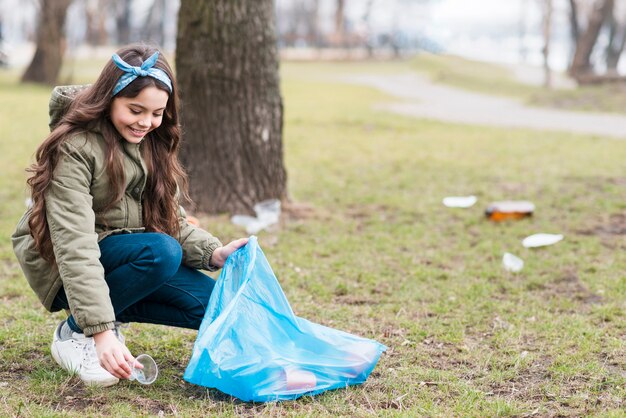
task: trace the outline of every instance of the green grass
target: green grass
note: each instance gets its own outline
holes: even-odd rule
[[[443,83],[462,88],[490,94],[496,94],[522,97],[526,97],[537,89],[528,86],[516,81],[510,71],[505,67],[454,56],[444,56],[424,53],[412,59],[411,66],[414,70],[427,74],[429,78],[438,83]]]
[[[453,56],[432,55],[424,53],[411,60],[411,69],[426,74],[433,81],[477,92],[498,95],[515,97],[530,105],[537,106],[597,112],[626,113],[626,85],[617,83],[610,83],[605,85],[585,86],[574,89],[548,89],[538,86],[529,86],[517,80],[507,67],[475,61]]]
[[[57,367],[49,353],[50,336],[61,315],[47,315],[28,288],[11,251],[9,237],[25,206],[24,168],[46,132],[48,88],[16,85],[16,74],[0,73],[0,139],[1,187],[0,288],[0,416],[62,416],[135,415],[226,416],[249,415],[292,416],[623,416],[626,394],[626,321],[624,316],[626,295],[626,205],[624,201],[626,142],[590,136],[466,126],[411,119],[374,111],[372,104],[390,99],[371,89],[331,82],[335,74],[354,72],[407,72],[413,63],[331,64],[287,63],[282,67],[285,102],[285,154],[292,200],[310,206],[310,210],[285,214],[279,230],[259,233],[259,240],[296,314],[310,320],[375,339],[389,347],[365,385],[276,404],[247,404],[181,380],[195,337],[195,332],[133,323],[125,334],[132,353],[149,352],[161,367],[161,378],[149,388],[125,381],[109,389],[89,389]],[[483,210],[491,200],[528,199],[537,205],[535,216],[517,223],[493,224],[484,219]],[[563,233],[566,239],[554,246],[533,250],[522,248],[521,239],[535,232]],[[201,217],[204,226],[226,241],[243,234],[223,216]],[[480,203],[469,209],[447,209],[440,203],[443,196],[477,194]],[[505,251],[521,256],[527,263],[520,274],[505,273],[500,264]]]

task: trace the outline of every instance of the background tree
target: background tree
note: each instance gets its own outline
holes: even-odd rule
[[[182,0],[179,13],[176,61],[177,74],[182,98],[182,115],[185,133],[185,143],[181,151],[181,157],[190,175],[190,193],[199,210],[211,213],[228,212],[233,213],[250,212],[254,204],[265,199],[286,197],[286,173],[283,162],[282,132],[283,106],[279,87],[278,62],[273,0]]]
[[[585,30],[581,31],[577,29],[578,36],[574,55],[570,69],[570,74],[580,82],[584,80],[594,73],[591,63],[591,55],[599,37],[602,27],[611,15],[614,4],[614,0],[599,0],[594,3],[591,11],[588,17]],[[576,3],[572,1],[573,7],[576,7]]]
[[[120,45],[124,45],[129,43],[131,39],[131,24],[130,19],[133,0],[115,0],[113,4],[115,15],[116,27],[117,43]]]
[[[577,44],[580,34],[579,26],[578,7],[576,0],[569,0],[569,7],[570,32],[574,45]]]
[[[56,83],[61,68],[64,49],[64,42],[65,38],[64,31],[67,9],[73,0],[40,0],[39,22],[36,40],[36,50],[32,60],[22,77],[22,82],[35,82],[49,84],[51,85]]]
[[[108,36],[106,28],[106,20],[107,16],[105,12],[110,6],[110,0],[85,0],[86,35],[86,40],[89,45],[94,46],[106,45],[108,42]]]
[[[551,32],[553,8],[553,0],[542,0],[543,10],[543,20],[542,24],[544,44],[542,49],[544,76],[544,87],[551,88],[552,84],[552,75],[549,60],[550,56]]]
[[[334,31],[333,38],[335,46],[343,47],[345,40],[345,0],[336,0],[336,6],[334,20]]]
[[[606,60],[607,74],[613,75],[617,75],[618,71],[618,64],[626,43],[626,22],[624,22],[626,13],[626,1],[622,0],[620,3],[616,3],[610,13],[608,20],[609,29],[608,34],[608,43],[606,49]]]
[[[153,0],[153,2],[149,9],[146,19],[141,32],[143,40],[151,42],[161,46],[164,45],[165,38],[164,37],[164,32],[166,5],[166,0]]]
[[[373,5],[375,0],[367,0],[364,12],[362,16],[362,21],[364,25],[365,29],[365,34],[364,38],[366,50],[369,57],[372,57],[374,52],[374,46],[372,41],[371,28],[371,18]]]
[[[320,0],[311,0],[307,9],[307,17],[306,21],[307,33],[307,41],[309,45],[316,47],[320,47],[320,39],[319,16]]]
[[[285,29],[282,39],[284,45],[290,47],[296,47],[301,41],[305,41],[308,46],[317,46],[318,38],[318,31],[317,22],[318,16],[319,0],[309,1],[311,0],[294,0],[280,12]]]

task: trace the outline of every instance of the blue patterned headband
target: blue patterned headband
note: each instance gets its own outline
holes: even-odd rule
[[[124,61],[119,55],[113,54],[112,59],[116,66],[124,72],[118,81],[113,91],[113,97],[138,77],[143,77],[148,76],[160,81],[166,85],[171,93],[172,91],[172,85],[169,76],[162,70],[154,67],[158,59],[159,53],[158,51],[144,61],[140,67],[131,66]]]

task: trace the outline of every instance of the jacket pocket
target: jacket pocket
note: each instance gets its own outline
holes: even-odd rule
[[[25,234],[30,235],[30,229],[28,223],[30,216],[32,212],[32,208],[29,208],[22,216],[18,222],[16,229],[11,237],[14,238],[19,237],[25,235]]]

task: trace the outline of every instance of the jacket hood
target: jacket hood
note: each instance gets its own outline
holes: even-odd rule
[[[79,92],[91,86],[89,85],[80,85],[58,86],[53,89],[49,105],[49,123],[50,131],[54,130],[69,107],[70,104]]]

